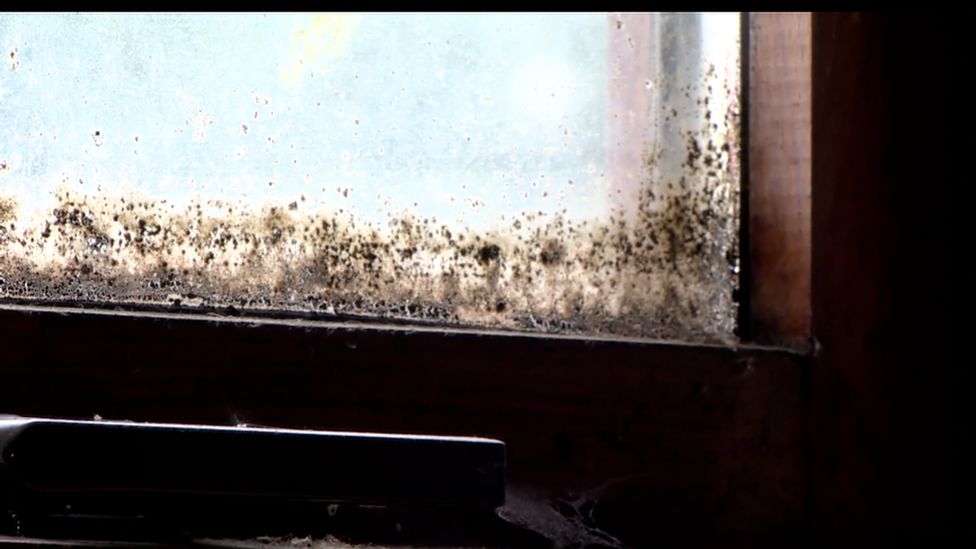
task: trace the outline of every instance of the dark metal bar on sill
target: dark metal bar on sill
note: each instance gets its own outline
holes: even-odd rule
[[[115,533],[124,532],[128,523],[137,531],[146,524],[190,525],[243,524],[252,521],[287,525],[303,518],[324,519],[336,503],[361,506],[458,508],[491,510],[505,503],[505,443],[483,438],[318,431],[265,428],[46,419],[0,416],[0,510],[7,534],[21,534],[29,523],[44,535],[61,527],[53,525],[108,522]]]

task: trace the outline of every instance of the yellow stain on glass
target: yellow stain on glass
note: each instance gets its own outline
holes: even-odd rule
[[[358,23],[355,15],[343,13],[322,13],[309,16],[304,25],[299,26],[292,34],[289,47],[290,62],[281,75],[287,85],[297,85],[305,75],[306,70],[325,70],[323,60],[341,55],[345,50],[351,35]]]

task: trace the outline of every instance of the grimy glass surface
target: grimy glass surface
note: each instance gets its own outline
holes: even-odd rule
[[[579,334],[731,341],[735,320],[739,178],[739,17],[735,14],[282,14],[40,14],[0,14],[0,302],[153,305],[185,310],[285,311],[323,318],[364,317],[461,326]]]

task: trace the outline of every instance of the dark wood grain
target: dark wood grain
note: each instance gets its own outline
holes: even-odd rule
[[[514,336],[432,333],[217,322],[0,310],[5,346],[0,404],[4,412],[24,415],[85,417],[226,424],[236,420],[269,425],[333,429],[492,436],[507,442],[510,482],[552,492],[587,492],[612,528],[637,545],[645,545],[649,531],[660,540],[713,546],[737,538],[750,542],[798,534],[803,524],[803,358],[785,352]]]
[[[750,281],[750,333],[758,341],[784,345],[799,349],[809,349],[811,312],[810,291],[810,161],[811,147],[810,92],[810,13],[773,14],[750,14],[749,56],[748,155],[749,162],[748,205]]]
[[[952,388],[969,386],[959,382],[951,365],[968,366],[964,358],[950,359],[947,352],[953,338],[947,294],[952,253],[947,253],[951,204],[946,191],[957,183],[961,144],[949,130],[960,123],[956,57],[959,50],[945,15],[913,14],[814,14],[813,19],[813,326],[818,348],[812,366],[812,526],[819,545],[835,547],[877,546],[892,543],[902,546],[945,546],[955,534],[953,491],[960,482],[953,470],[954,444],[962,434],[960,415],[952,411]]]

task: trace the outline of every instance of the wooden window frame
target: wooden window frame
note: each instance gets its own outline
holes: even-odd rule
[[[743,187],[743,343],[734,348],[676,342],[629,341],[467,330],[447,330],[279,319],[14,306],[0,306],[0,332],[3,336],[0,412],[27,415],[229,424],[234,421],[311,428],[492,436],[507,442],[510,486],[531,491],[597,491],[600,508],[617,536],[635,545],[672,539],[695,545],[733,539],[760,545],[785,542],[806,529],[806,379],[810,355],[810,15],[744,15],[745,131]]]

